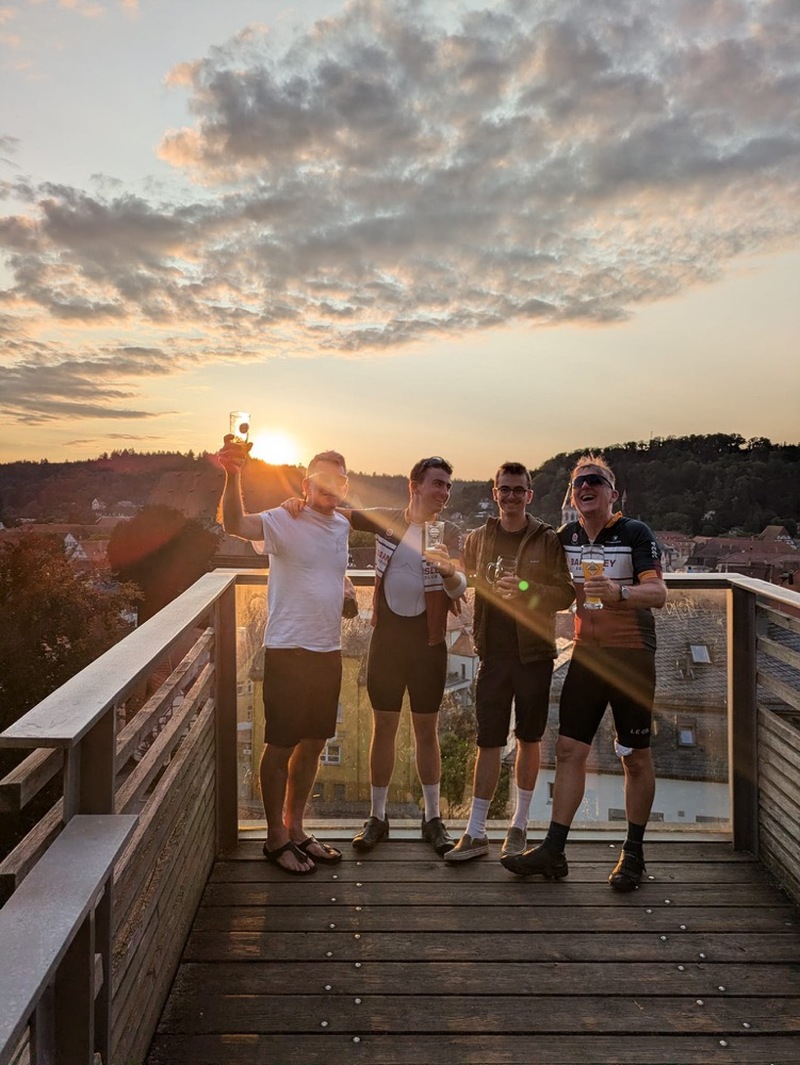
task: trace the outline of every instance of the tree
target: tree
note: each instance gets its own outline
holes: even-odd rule
[[[116,526],[109,541],[108,556],[110,567],[122,581],[135,583],[142,590],[142,602],[139,609],[139,623],[146,620],[188,588],[206,572],[219,540],[219,535],[170,507],[160,505],[143,508],[132,520]]]
[[[111,591],[98,587],[95,578],[76,573],[65,556],[63,545],[58,537],[21,533],[17,538],[0,543],[0,725],[5,728],[113,645],[129,631],[131,625],[126,619],[136,597],[136,591],[127,585]]]

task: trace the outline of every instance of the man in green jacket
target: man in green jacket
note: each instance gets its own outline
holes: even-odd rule
[[[449,863],[469,860],[489,853],[486,823],[488,812],[499,778],[502,752],[508,737],[513,702],[516,740],[515,778],[517,797],[514,815],[500,855],[518,854],[525,850],[528,814],[539,768],[541,738],[546,727],[555,648],[555,613],[570,606],[576,596],[561,545],[554,529],[526,512],[534,496],[528,467],[520,463],[504,462],[495,473],[493,495],[500,514],[466,537],[465,558],[468,579],[476,588],[474,615],[474,642],[480,662],[476,688],[477,749],[470,816],[464,835],[444,857]]]

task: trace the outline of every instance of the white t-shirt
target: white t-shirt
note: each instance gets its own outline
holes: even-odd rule
[[[349,521],[337,512],[328,517],[306,507],[296,519],[281,507],[261,513],[264,536],[263,543],[253,545],[256,550],[270,555],[268,587],[268,618],[264,638],[264,645],[271,648],[302,648],[323,653],[341,648],[341,623],[344,589],[343,583],[348,559]]]
[[[425,612],[426,608],[423,568],[425,560],[422,555],[423,525],[411,523],[396,548],[383,579],[383,590],[390,609],[396,614],[407,617],[417,616]]]

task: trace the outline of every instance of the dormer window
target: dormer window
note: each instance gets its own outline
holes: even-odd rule
[[[677,743],[679,747],[692,747],[696,746],[696,729],[694,723],[684,721],[677,724]]]
[[[696,644],[689,647],[692,664],[711,664],[711,659],[709,649],[706,644]]]

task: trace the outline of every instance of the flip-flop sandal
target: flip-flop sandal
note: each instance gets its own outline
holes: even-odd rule
[[[311,835],[295,846],[316,864],[338,864],[342,859],[342,854],[339,850],[324,842],[319,840],[315,836]],[[321,855],[309,853],[309,848],[315,844],[325,852]]]
[[[299,876],[311,875],[315,870],[314,860],[291,841],[270,852],[265,842],[263,852],[267,860],[288,875]],[[282,864],[279,860],[285,852],[291,852],[306,867],[301,869],[292,869]]]

